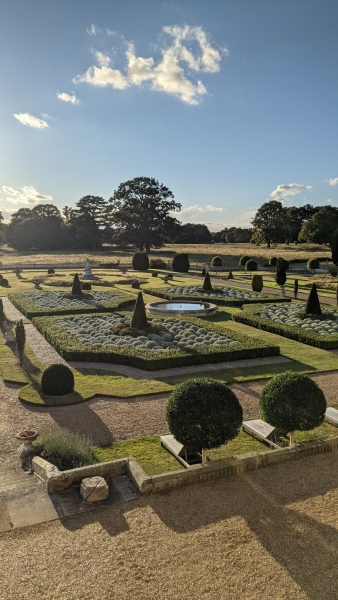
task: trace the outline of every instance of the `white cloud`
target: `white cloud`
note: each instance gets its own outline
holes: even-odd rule
[[[328,199],[327,201],[328,203],[332,203],[334,201],[332,199]]]
[[[87,28],[86,30],[88,35],[95,35],[101,31],[101,29],[93,24],[91,24],[90,28]]]
[[[12,188],[7,186],[3,186],[3,191],[9,196],[5,199],[13,204],[20,204],[35,205],[42,201],[46,202],[54,200],[51,195],[45,195],[41,194],[32,186],[23,186],[20,190],[16,190]]]
[[[338,176],[337,178],[325,180],[327,182],[331,185],[329,186],[334,186],[338,184]]]
[[[21,113],[17,114],[13,113],[13,116],[21,123],[28,126],[35,128],[41,129],[45,128],[49,126],[47,122],[43,120],[33,116],[28,113]]]
[[[312,186],[308,186],[295,183],[289,184],[282,184],[278,185],[276,189],[270,194],[270,199],[277,200],[282,202],[290,200],[290,198],[301,193],[302,190],[312,190]]]
[[[57,93],[57,98],[60,100],[68,103],[77,104],[79,103],[79,100],[77,99],[75,94],[70,95],[66,93]]]
[[[106,28],[106,32],[108,36],[117,35],[117,32],[116,32],[112,30],[108,30],[110,29]]]
[[[206,34],[201,27],[186,26],[167,26],[163,28],[163,33],[169,36],[170,44],[161,50],[161,60],[155,66],[155,59],[151,57],[146,58],[137,56],[133,43],[128,43],[126,53],[127,65],[124,73],[120,70],[113,69],[111,65],[111,57],[101,52],[95,51],[94,54],[99,66],[91,65],[83,75],[78,75],[72,80],[76,83],[85,82],[95,86],[102,87],[110,86],[116,89],[124,89],[133,85],[139,86],[146,81],[151,82],[151,89],[172,94],[188,104],[195,105],[201,101],[201,97],[208,92],[200,79],[194,82],[191,78],[191,72],[200,73],[215,73],[219,71],[222,55],[226,56],[228,52],[225,48],[220,50],[212,47]],[[192,50],[192,45],[197,45],[197,50]],[[110,36],[116,32],[109,32]]]

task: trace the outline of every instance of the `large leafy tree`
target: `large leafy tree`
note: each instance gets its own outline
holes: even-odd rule
[[[181,205],[174,201],[174,195],[168,188],[154,178],[144,177],[138,177],[119,185],[113,196],[109,201],[110,205],[107,209],[106,213],[109,223],[118,230],[120,242],[135,244],[142,250],[149,252],[151,247],[159,247],[163,245],[164,241],[171,238],[178,224],[178,220],[170,216],[171,212],[181,211]]]
[[[104,227],[106,224],[106,215],[105,211],[108,205],[107,201],[101,197],[97,196],[87,195],[79,200],[76,204],[77,209],[79,214],[92,217],[95,221],[98,227]]]
[[[212,236],[207,226],[203,224],[187,223],[181,226],[178,226],[176,235],[174,238],[174,243],[189,244],[199,244],[210,243],[212,240]]]
[[[335,232],[338,227],[338,208],[331,206],[323,206],[307,221],[302,226],[299,235],[299,241],[322,244],[331,243]]]
[[[266,243],[268,248],[270,248],[271,244],[281,243],[285,242],[287,229],[287,213],[281,202],[276,200],[272,200],[265,203],[258,209],[254,218],[251,222],[253,226],[253,232],[252,241],[256,243]]]

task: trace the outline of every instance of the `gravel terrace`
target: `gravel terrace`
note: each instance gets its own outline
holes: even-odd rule
[[[164,494],[141,498],[131,503],[120,502],[105,508],[66,519],[10,532],[0,535],[0,600],[159,600],[271,600],[336,600],[338,595],[338,488],[337,453],[334,452],[276,466],[228,479],[187,487]]]
[[[29,406],[18,401],[17,386],[6,385],[0,380],[0,404],[2,444],[0,446],[0,466],[8,466],[16,464],[18,443],[13,436],[19,429],[32,428],[41,429],[41,427],[54,423],[91,437],[95,445],[106,445],[115,441],[166,433],[165,410],[168,394],[161,394],[132,398],[110,398],[100,397],[81,404],[65,407],[54,407],[44,408]],[[267,380],[258,380],[232,384],[230,387],[236,394],[243,408],[244,419],[248,419],[258,417],[258,404],[261,391]],[[324,391],[328,405],[337,403],[338,372],[330,372],[325,374],[315,374],[311,376]]]

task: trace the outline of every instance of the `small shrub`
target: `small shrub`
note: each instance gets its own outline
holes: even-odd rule
[[[4,318],[3,303],[2,298],[0,298],[0,331],[4,330],[3,329],[3,327],[5,316]]]
[[[72,287],[72,291],[71,294],[75,296],[79,296],[83,294],[82,293],[81,282],[80,282],[78,274],[76,273],[74,276]]]
[[[190,265],[189,258],[188,254],[182,253],[178,253],[174,255],[172,262],[172,267],[173,271],[184,273],[188,272],[190,268]]]
[[[41,383],[42,391],[45,395],[62,396],[72,393],[74,389],[74,374],[68,366],[61,364],[53,364],[46,368],[42,376]]]
[[[133,257],[132,262],[132,268],[135,270],[143,271],[147,271],[149,268],[149,258],[146,252],[136,252]]]
[[[82,290],[91,290],[91,284],[89,282],[86,282],[82,283]]]
[[[222,382],[207,378],[200,378],[190,380],[176,386],[169,399],[166,411],[166,419],[169,430],[179,442],[187,446],[201,450],[216,448],[237,437],[242,423],[243,413],[242,408],[235,394]]]
[[[206,270],[204,266],[201,273],[203,277],[204,276],[206,275]]]
[[[295,430],[304,431],[313,429],[321,424],[324,419],[326,408],[326,402],[325,397],[322,391],[314,381],[305,375],[290,372],[286,372],[275,376],[265,385],[261,395],[259,405],[261,418],[273,426],[290,433],[290,445],[293,441],[293,433]]]
[[[139,289],[140,287],[140,283],[137,281],[133,281],[133,283],[131,285],[132,288],[135,289]]]
[[[313,283],[308,297],[305,309],[305,314],[320,315],[322,314],[316,286],[317,285]]]
[[[158,273],[157,272],[153,272],[152,275],[152,277],[158,277]]]
[[[298,289],[298,279],[295,279],[294,282],[294,298],[297,299]]]
[[[227,278],[228,280],[233,279],[234,279],[233,275],[231,270],[230,270]]]
[[[256,275],[253,275],[251,283],[252,290],[255,292],[261,292],[263,288],[263,280],[262,275],[254,274]]]
[[[47,275],[51,275],[55,274],[55,270],[53,268],[49,268],[47,272],[49,274]]]
[[[316,259],[309,259],[307,262],[307,268],[312,270],[312,271],[319,268],[320,264],[318,260]]]
[[[24,353],[26,337],[25,330],[22,318],[16,325],[15,330],[15,337],[17,350],[18,352],[20,365],[22,366],[24,358]]]
[[[164,270],[167,268],[167,264],[166,263],[163,259],[159,258],[154,258],[150,259],[150,268],[153,269],[153,268],[157,269]]]
[[[95,456],[92,447],[91,441],[83,436],[72,432],[65,428],[53,426],[42,430],[34,444],[38,455],[54,465],[61,471],[80,467],[95,463]]]
[[[332,277],[337,277],[337,271],[331,271],[331,273],[330,273]]]
[[[245,270],[248,271],[256,271],[257,269],[257,262],[251,259],[245,263]]]
[[[246,255],[242,256],[239,260],[239,266],[245,266],[248,261],[250,260],[250,257]]]
[[[271,257],[269,260],[269,266],[275,267],[277,263],[277,257]]]
[[[2,277],[2,279],[0,281],[0,285],[4,287],[8,286],[8,280]]]

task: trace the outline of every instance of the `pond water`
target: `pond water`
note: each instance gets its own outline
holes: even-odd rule
[[[156,308],[163,310],[173,311],[182,310],[204,310],[210,305],[206,305],[203,303],[196,303],[182,302],[184,303],[176,302],[171,302],[165,303],[156,303]]]

